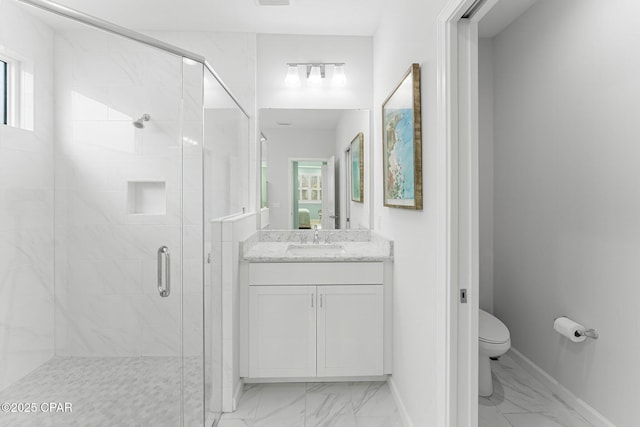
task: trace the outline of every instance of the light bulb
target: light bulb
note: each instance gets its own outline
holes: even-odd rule
[[[300,80],[298,72],[297,66],[293,65],[289,65],[287,75],[285,79],[285,84],[289,87],[295,88],[300,86]]]
[[[336,65],[334,68],[334,72],[332,80],[332,84],[337,87],[342,87],[346,85],[346,76],[344,70],[344,65]]]
[[[317,86],[321,84],[322,83],[322,79],[320,66],[315,65],[311,67],[310,73],[308,77],[308,80],[311,85]]]

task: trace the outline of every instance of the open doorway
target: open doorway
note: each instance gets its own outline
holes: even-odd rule
[[[637,99],[637,78],[620,81],[602,76],[617,76],[621,69],[637,77],[640,65],[617,53],[630,50],[629,38],[620,38],[618,17],[603,31],[577,31],[598,27],[604,16],[632,16],[630,5],[526,0],[450,1],[440,18],[441,144],[446,200],[444,214],[449,225],[442,247],[448,256],[442,266],[448,286],[447,318],[450,322],[448,393],[450,425],[464,426],[553,425],[590,426],[614,425],[589,404],[622,419],[627,407],[598,398],[594,372],[600,372],[619,389],[627,381],[630,365],[607,371],[611,364],[594,362],[592,353],[610,351],[593,340],[576,344],[554,332],[554,318],[568,314],[586,325],[605,326],[612,313],[606,314],[607,299],[615,300],[615,292],[603,291],[599,276],[607,268],[620,278],[618,259],[629,253],[626,245],[612,244],[606,250],[589,244],[590,235],[626,234],[628,228],[616,212],[637,208],[628,197],[635,189],[620,190],[635,169],[627,160],[636,147],[624,143],[638,128],[624,125],[630,99]],[[482,391],[483,316],[491,311],[507,328],[511,339],[501,358],[487,363],[492,389]],[[492,35],[482,24],[496,20],[498,6],[519,4],[524,7]],[[635,316],[635,309],[615,301],[615,317]],[[601,135],[618,134],[608,141],[604,152]],[[612,263],[607,267],[602,253],[609,251]],[[607,227],[596,227],[608,214]],[[588,367],[577,374],[572,370],[574,366]],[[593,162],[604,155],[612,162]],[[588,231],[575,225],[589,224]],[[597,67],[597,79],[589,73]],[[638,417],[629,411],[631,423]]]
[[[440,137],[442,161],[441,177],[446,186],[443,197],[443,221],[449,225],[449,230],[442,238],[442,251],[448,255],[442,258],[443,281],[447,282],[446,311],[450,339],[445,362],[449,367],[446,381],[449,425],[476,427],[495,427],[502,424],[486,424],[479,421],[479,392],[482,384],[488,383],[486,375],[479,380],[480,371],[486,374],[489,358],[480,357],[479,325],[486,317],[479,307],[480,296],[479,287],[480,268],[479,245],[480,236],[479,153],[479,109],[488,107],[480,103],[479,60],[479,23],[488,16],[496,33],[507,26],[530,7],[537,0],[451,0],[440,15],[439,32],[441,43],[439,53],[440,81],[445,83],[440,87],[441,133]],[[488,380],[491,384],[491,373],[489,369]],[[500,13],[488,14],[499,9]]]
[[[345,151],[343,156],[344,172],[347,176],[344,180],[344,187],[340,190],[343,192],[345,200],[350,201],[352,197],[352,187],[353,185],[351,177],[351,173],[345,173],[352,164],[351,147],[350,149],[350,145]],[[345,202],[342,214],[344,215],[344,219],[343,223],[346,230],[351,228],[351,202]]]
[[[293,229],[336,229],[335,182],[335,159],[332,157],[328,159],[290,159],[290,172],[291,190],[290,194],[291,214],[291,224]]]

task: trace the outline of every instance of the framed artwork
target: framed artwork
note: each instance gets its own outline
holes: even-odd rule
[[[384,102],[382,107],[383,139],[383,179],[384,205],[389,207],[422,210],[422,178],[421,115],[420,84],[420,64],[412,64],[392,93]]]
[[[350,155],[351,163],[350,167],[351,179],[351,201],[363,203],[364,201],[364,190],[363,186],[364,178],[364,150],[363,146],[364,140],[363,133],[358,133],[354,139],[350,142]]]

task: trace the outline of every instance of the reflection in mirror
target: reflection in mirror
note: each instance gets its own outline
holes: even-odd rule
[[[260,194],[261,206],[269,210],[269,229],[307,229],[317,227],[323,229],[370,228],[370,220],[369,149],[370,111],[364,110],[261,109],[259,113],[261,135],[261,177]],[[355,154],[359,162],[357,171],[363,171],[353,178],[363,180],[356,184],[362,191],[361,197],[352,197],[352,141],[362,139],[362,153]]]
[[[261,132],[260,141],[260,151],[261,155],[260,172],[260,179],[261,183],[260,194],[260,207],[264,209],[268,207],[268,199],[267,176],[267,139],[265,135]]]

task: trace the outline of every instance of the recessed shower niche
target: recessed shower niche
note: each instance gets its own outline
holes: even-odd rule
[[[163,181],[129,181],[127,193],[127,213],[131,215],[166,215],[166,183]]]

